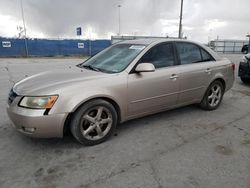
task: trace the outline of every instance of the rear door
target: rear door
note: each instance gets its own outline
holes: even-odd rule
[[[209,81],[211,80],[212,67],[214,66],[214,59],[209,53],[199,46],[195,44],[188,42],[176,42],[176,48],[180,65],[180,71],[179,75],[180,83],[180,93],[178,101],[178,104],[186,104],[201,100],[203,96]]]

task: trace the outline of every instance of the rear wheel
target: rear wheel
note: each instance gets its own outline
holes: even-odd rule
[[[248,84],[250,83],[250,78],[241,77],[242,82]]]
[[[201,108],[207,110],[214,110],[218,108],[223,98],[224,92],[224,88],[221,82],[219,81],[214,81],[208,88],[200,104]]]
[[[71,131],[76,140],[82,144],[87,145],[95,145],[105,141],[106,140],[112,135],[116,127],[117,121],[117,113],[113,105],[108,102],[104,100],[98,99],[99,100],[95,100],[88,102],[78,109],[74,114],[70,125]]]

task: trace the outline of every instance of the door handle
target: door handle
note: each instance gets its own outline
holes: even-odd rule
[[[209,73],[211,73],[211,69],[209,68],[208,67],[205,71],[205,73],[211,74]]]
[[[179,76],[175,74],[172,74],[170,77],[170,79],[175,80],[178,78],[179,78]]]

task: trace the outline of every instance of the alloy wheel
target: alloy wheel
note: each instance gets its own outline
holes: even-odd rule
[[[80,125],[80,129],[82,136],[89,140],[97,140],[101,139],[108,134],[110,129],[111,129],[113,121],[112,114],[109,109],[103,106],[95,106],[97,107],[93,107],[84,114],[83,115],[81,119]]]
[[[212,107],[213,107],[217,106],[220,102],[222,95],[222,89],[220,85],[218,84],[214,84],[209,91],[208,98],[208,104]]]

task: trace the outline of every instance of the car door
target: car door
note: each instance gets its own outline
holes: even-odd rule
[[[183,104],[195,102],[200,100],[203,96],[206,89],[208,83],[211,79],[211,74],[214,60],[211,55],[202,48],[195,44],[187,42],[175,42],[180,65],[179,82],[180,80],[180,93],[178,101],[178,104]]]
[[[176,57],[174,53],[173,43],[168,42],[159,44],[153,47],[140,59],[138,63],[153,63],[156,69],[155,72],[151,72],[137,73],[134,71],[131,72],[128,77],[128,113],[130,117],[151,112],[158,111],[162,109],[170,107],[175,106],[177,102],[179,89],[178,70],[176,66]]]

